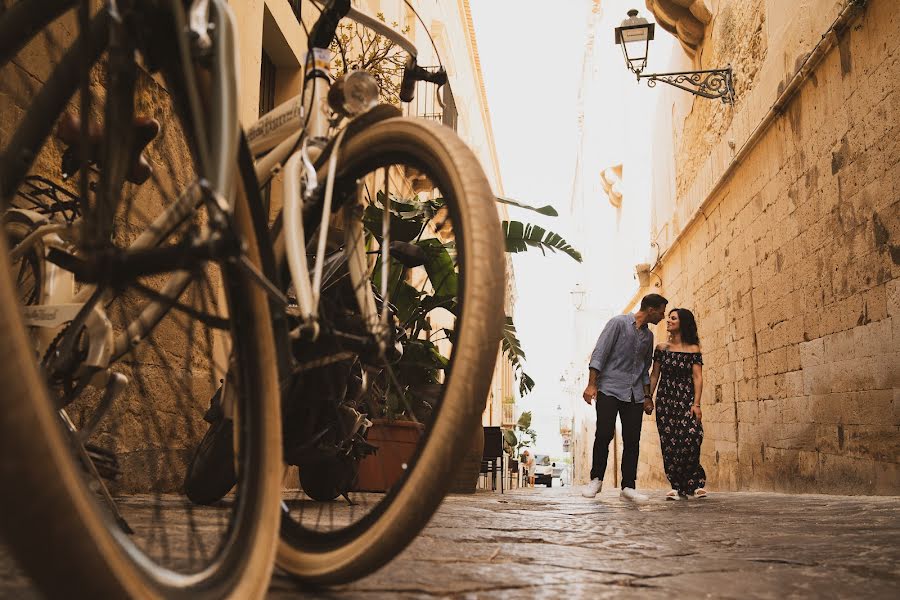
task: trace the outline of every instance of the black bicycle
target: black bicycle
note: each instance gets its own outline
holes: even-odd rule
[[[70,0],[4,1],[0,21],[0,97],[2,104],[0,191],[4,208],[0,253],[0,469],[3,538],[39,588],[49,596],[197,598],[260,597],[267,589],[278,532],[281,470],[280,407],[267,272],[273,268],[255,175],[234,113],[238,98],[231,66],[235,50],[231,14],[221,3],[119,0],[101,3]],[[226,377],[236,392],[229,412],[233,424],[235,489],[215,505],[200,509],[185,496],[181,486],[206,424],[202,419],[207,400]]]

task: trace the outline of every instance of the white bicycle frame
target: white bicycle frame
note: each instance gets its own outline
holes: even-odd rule
[[[256,160],[255,167],[258,180],[265,181],[281,170],[283,174],[283,208],[285,252],[298,303],[298,315],[314,337],[318,335],[318,310],[326,245],[330,223],[333,187],[340,146],[345,130],[338,133],[329,158],[327,179],[324,184],[324,198],[314,270],[311,278],[306,253],[307,238],[303,222],[303,209],[322,188],[313,164],[327,141],[330,125],[326,99],[330,83],[330,50],[312,47],[305,61],[303,92],[264,115],[248,129],[247,136],[251,152]],[[387,326],[387,301],[378,315],[372,290],[361,219],[344,210],[344,249],[351,281],[360,310],[369,329],[382,343]],[[346,17],[364,25],[394,42],[415,58],[418,52],[411,41],[379,20],[352,7]],[[384,271],[382,287],[387,285],[389,235],[390,197],[385,193],[387,203],[383,215],[382,267]],[[325,79],[329,84],[322,84],[319,79]],[[308,104],[303,105],[304,98],[309,98]]]

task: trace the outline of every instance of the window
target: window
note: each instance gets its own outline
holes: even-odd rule
[[[263,49],[261,64],[259,96],[259,117],[272,110],[275,106],[275,86],[277,69],[274,63],[270,58],[268,54]],[[266,214],[268,215],[271,197],[271,181],[261,191],[263,206]]]

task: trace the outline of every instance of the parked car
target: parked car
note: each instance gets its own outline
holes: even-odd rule
[[[554,474],[555,463],[551,462],[550,455],[535,454],[535,485],[545,485],[551,488],[554,475],[558,476],[558,473]]]

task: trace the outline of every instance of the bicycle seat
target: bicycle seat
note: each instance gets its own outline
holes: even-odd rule
[[[160,130],[160,123],[152,117],[135,116],[132,125],[134,143],[131,152],[132,159],[126,178],[129,182],[139,185],[144,183],[152,174],[152,168],[144,153],[148,144],[156,138]],[[56,137],[69,147],[79,147],[81,143],[81,121],[79,117],[67,111],[58,123]],[[92,122],[88,124],[87,138],[90,149],[89,155],[91,161],[99,164],[99,148],[104,136],[104,130],[100,124]]]

